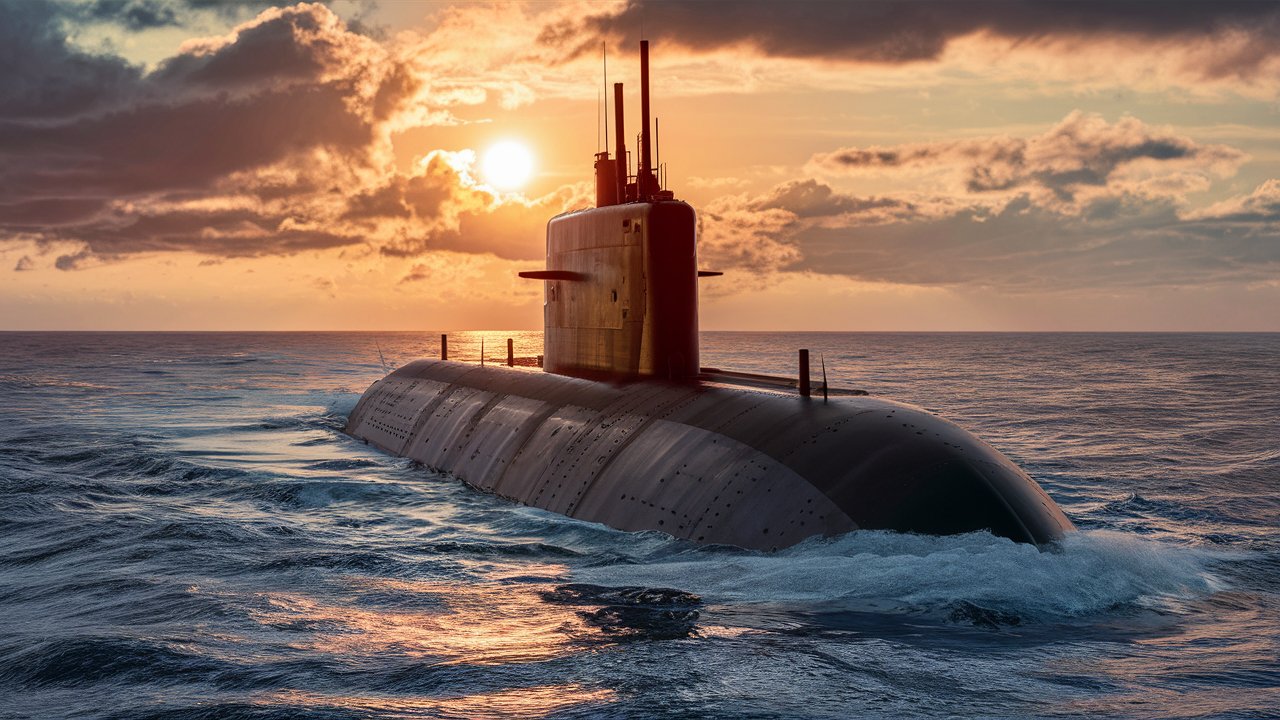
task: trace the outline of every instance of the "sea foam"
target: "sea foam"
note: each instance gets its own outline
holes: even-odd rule
[[[860,530],[835,539],[815,539],[776,553],[729,553],[697,549],[652,562],[581,569],[574,574],[574,580],[602,584],[677,587],[721,603],[814,603],[847,608],[910,611],[942,610],[966,603],[1027,618],[1049,619],[1084,615],[1127,604],[1148,605],[1203,596],[1225,587],[1212,569],[1224,554],[1102,529],[1071,533],[1059,546],[1044,551],[985,533],[943,537]]]

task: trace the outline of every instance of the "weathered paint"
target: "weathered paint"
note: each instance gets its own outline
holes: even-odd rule
[[[553,272],[558,279],[546,279],[544,314],[545,367],[548,372],[585,377],[636,378],[649,375],[669,379],[691,379],[698,374],[696,215],[690,206],[677,200],[616,205],[563,214],[547,223],[546,270],[525,273],[526,277],[544,278]]]
[[[1021,542],[1053,542],[1073,526],[1036,483],[1001,454],[962,429],[919,408],[870,397],[834,397],[829,401],[707,383],[606,383],[525,370],[420,359],[375,382],[352,412],[345,431],[382,449],[451,474],[484,491],[538,507],[625,530],[657,530],[695,541],[764,549],[788,546],[811,536],[871,528],[939,534],[987,529]]]

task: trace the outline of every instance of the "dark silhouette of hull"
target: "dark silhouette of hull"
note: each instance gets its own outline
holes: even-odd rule
[[[1008,459],[966,431],[917,407],[869,397],[810,398],[703,382],[682,384],[654,381],[612,384],[533,371],[420,359],[401,368],[369,388],[351,415],[346,432],[379,448],[454,475],[477,488],[519,502],[625,530],[659,530],[680,538],[759,549],[782,548],[814,535],[830,535],[862,528],[936,534],[988,530],[1016,541],[1045,544],[1074,527],[1040,487]]]

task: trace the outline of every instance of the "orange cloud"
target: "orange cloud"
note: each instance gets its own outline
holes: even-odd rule
[[[1255,225],[1261,223],[1280,223],[1280,179],[1272,178],[1265,181],[1247,196],[1232,198],[1212,205],[1202,210],[1189,213],[1189,218],[1196,220],[1210,220]]]
[[[583,202],[584,188],[569,185],[533,201],[492,191],[473,180],[469,153],[431,152],[408,171],[396,170],[390,135],[408,126],[455,123],[446,106],[473,99],[446,90],[437,103],[426,75],[406,57],[414,52],[382,44],[351,29],[329,9],[316,3],[269,9],[220,37],[191,40],[146,75],[114,56],[88,56],[54,34],[57,17],[35,4],[0,10],[42,30],[16,48],[44,66],[44,76],[0,78],[0,96],[16,100],[0,108],[0,233],[34,239],[46,250],[72,244],[80,249],[60,255],[54,266],[68,270],[139,253],[192,251],[216,257],[259,256],[355,245],[403,256],[443,249],[518,258],[540,258],[544,218]],[[94,71],[104,86],[60,82],[83,69]],[[52,97],[28,86],[33,80],[49,82],[67,97]]]

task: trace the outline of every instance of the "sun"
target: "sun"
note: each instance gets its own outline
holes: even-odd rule
[[[524,186],[531,177],[533,169],[533,155],[524,144],[511,140],[504,140],[493,145],[484,153],[482,164],[482,173],[485,180],[494,187],[503,190],[514,190]]]

